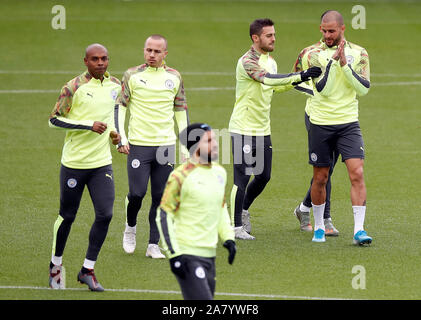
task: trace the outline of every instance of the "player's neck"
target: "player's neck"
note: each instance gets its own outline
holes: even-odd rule
[[[258,45],[254,43],[253,45],[252,45],[255,50],[261,54],[267,55],[269,53],[258,46]]]

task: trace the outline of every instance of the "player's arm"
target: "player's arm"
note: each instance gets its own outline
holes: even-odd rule
[[[164,248],[168,253],[171,256],[177,255],[178,250],[179,252],[179,247],[176,240],[174,229],[174,217],[178,208],[180,203],[180,199],[181,181],[177,175],[177,174],[174,170],[170,175],[166,184],[166,186],[162,196],[160,205],[157,210],[156,220],[162,243]]]
[[[299,73],[280,74],[276,73],[271,74],[259,65],[257,60],[249,57],[244,57],[242,60],[242,66],[247,75],[254,80],[263,84],[270,86],[276,87],[277,86],[290,85],[294,82],[298,82],[301,81],[301,77]]]
[[[228,240],[234,240],[234,231],[231,225],[230,220],[230,216],[227,207],[227,205],[224,200],[224,202],[221,208],[221,218],[219,222],[218,228],[218,232],[220,239],[224,242]]]
[[[342,69],[346,78],[350,84],[354,89],[356,91],[357,95],[362,96],[368,93],[370,86],[370,78],[369,59],[368,54],[365,49],[361,51],[361,55],[359,63],[355,67],[355,71],[350,64],[345,64]]]
[[[306,62],[305,58],[308,51],[305,49],[300,52],[300,53],[293,67],[293,72],[300,72],[306,70],[304,69],[308,69],[308,65],[303,65],[303,61]],[[313,87],[307,82],[302,82],[292,87],[299,92],[309,96],[314,96],[313,89]]]
[[[303,81],[308,81],[309,79],[314,77],[314,73],[320,74],[318,68],[313,69],[309,71],[308,70],[299,72],[287,73],[289,74],[270,73],[268,72],[258,64],[257,60],[249,58],[243,58],[242,63],[243,67],[248,76],[254,80],[266,85],[275,87],[278,86],[283,86],[294,85],[302,82]]]
[[[223,243],[223,245],[228,251],[228,263],[231,264],[233,263],[236,253],[235,234],[233,229],[230,223],[229,213],[228,212],[227,205],[224,198],[221,210],[221,216],[219,222],[218,229],[218,233]]]
[[[72,106],[73,98],[73,92],[69,86],[65,85],[62,89],[60,93],[59,97],[49,117],[49,127],[57,129],[74,130],[91,130],[97,132],[101,134],[106,130],[106,124],[102,122],[90,120],[78,120],[70,119],[67,117],[70,110]]]
[[[129,84],[129,80],[131,75],[127,70],[123,76],[121,85],[121,89],[120,93],[117,98],[114,113],[115,126],[117,131],[120,135],[121,139],[120,143],[116,145],[118,152],[128,154],[129,152],[129,146],[127,137],[125,131],[125,121],[126,117],[127,107],[130,101],[131,93]]]
[[[316,80],[314,80],[315,87],[318,93],[319,93],[324,96],[328,96],[331,95],[333,90],[336,79],[337,71],[340,66],[339,61],[332,59],[331,58],[324,69],[320,78]]]
[[[177,124],[178,129],[179,133],[185,129],[189,124],[187,101],[184,88],[183,82],[180,76],[180,84],[176,95],[174,101],[174,117]],[[180,152],[182,153],[184,160],[190,157],[189,153],[187,149],[184,145],[180,145]]]

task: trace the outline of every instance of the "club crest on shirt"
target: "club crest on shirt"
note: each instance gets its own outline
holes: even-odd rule
[[[224,183],[224,178],[220,175],[218,173],[217,177],[218,183],[220,183],[222,186]]]
[[[77,184],[77,180],[73,178],[69,178],[71,179],[68,179],[67,184],[69,188],[74,188]]]
[[[354,61],[354,57],[351,55],[347,55],[346,58],[346,60],[348,64],[352,64]]]
[[[167,79],[165,82],[165,87],[168,89],[173,89],[174,87],[174,83],[171,79]]]
[[[110,93],[112,99],[115,100],[116,100],[118,94],[116,90],[114,88]]]

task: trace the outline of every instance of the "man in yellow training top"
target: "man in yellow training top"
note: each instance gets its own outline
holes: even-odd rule
[[[150,229],[148,246],[145,255],[152,258],[165,258],[158,247],[159,235],[155,220],[156,210],[159,205],[166,182],[175,162],[175,150],[176,136],[174,130],[176,121],[179,132],[185,128],[188,124],[187,105],[182,78],[178,71],[167,66],[164,60],[168,53],[166,38],[160,35],[152,35],[146,39],[144,47],[144,64],[130,68],[125,72],[122,81],[122,91],[118,101],[119,123],[117,127],[122,136],[122,142],[118,149],[121,152],[127,154],[127,168],[129,184],[129,191],[125,200],[126,225],[123,236],[123,247],[126,253],[132,254],[135,250],[136,244],[137,216],[147,190],[149,178],[151,182],[151,204],[149,212],[149,221]],[[124,121],[127,108],[130,113],[128,128],[128,140],[124,133]]]
[[[202,123],[194,123],[181,132],[180,141],[186,146],[190,153],[190,160],[173,171],[168,180],[156,218],[163,244],[170,261],[170,266],[180,285],[184,299],[192,299],[207,300],[213,299],[215,288],[215,260],[218,235],[229,252],[228,262],[232,265],[236,252],[233,229],[230,225],[229,215],[225,201],[225,191],[227,175],[225,169],[214,161],[218,159],[218,145],[213,131],[209,125]]]

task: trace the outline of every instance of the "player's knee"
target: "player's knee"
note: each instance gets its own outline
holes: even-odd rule
[[[146,190],[142,190],[144,189],[140,190],[135,191],[137,192],[132,192],[128,195],[128,199],[131,204],[135,205],[139,205],[141,204],[143,199],[146,194]]]
[[[315,184],[320,187],[324,187],[327,183],[329,175],[328,174],[328,170],[322,170],[324,171],[319,171],[314,173],[313,180],[313,182],[311,183]]]
[[[350,179],[352,184],[356,184],[363,183],[364,179],[363,171],[363,167],[361,166],[360,166],[353,168],[349,173]]]
[[[59,214],[63,219],[63,223],[68,224],[72,224],[74,221],[76,216],[77,210],[78,209],[72,208],[68,208],[64,209],[61,209]]]
[[[269,182],[271,177],[271,173],[269,172],[263,172],[262,174],[258,175],[255,177],[260,183],[265,185]]]
[[[96,222],[99,222],[103,224],[107,224],[108,225],[111,221],[113,214],[112,210],[108,208],[100,209],[96,211]]]

